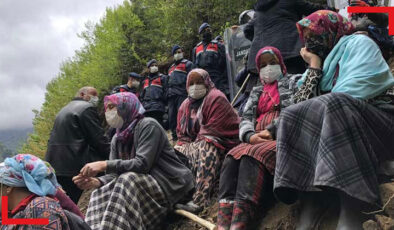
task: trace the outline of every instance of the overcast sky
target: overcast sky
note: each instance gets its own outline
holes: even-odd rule
[[[61,62],[74,55],[74,51],[80,48],[83,44],[83,40],[76,35],[84,30],[86,21],[98,22],[103,17],[106,8],[122,4],[124,0],[5,0],[0,0],[0,130],[9,129],[31,127],[33,115],[32,109],[39,109],[44,100],[46,84],[57,75]]]

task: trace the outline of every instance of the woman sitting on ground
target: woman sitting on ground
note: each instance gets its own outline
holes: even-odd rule
[[[30,154],[19,154],[13,157],[7,158],[0,166],[0,178],[1,196],[8,196],[8,207],[9,213],[7,214],[9,219],[22,218],[24,219],[29,218],[37,219],[38,218],[44,218],[49,220],[48,224],[44,226],[20,225],[1,225],[0,229],[5,230],[22,230],[36,229],[39,227],[43,229],[60,230],[69,230],[70,228],[68,219],[64,210],[55,196],[58,190],[58,185],[55,176],[42,160]]]
[[[188,74],[186,86],[189,96],[182,104],[178,113],[177,132],[178,140],[177,144],[174,148],[186,156],[195,178],[196,184],[196,190],[193,196],[193,204],[203,207],[208,205],[214,191],[213,190],[218,181],[220,168],[226,152],[238,143],[238,132],[239,118],[237,114],[222,92],[216,89],[207,71],[200,69],[194,69]]]
[[[313,229],[322,215],[329,193],[339,197],[341,207],[337,229],[362,229],[362,211],[368,206],[380,204],[377,174],[378,164],[394,157],[394,97],[393,92],[394,78],[377,45],[368,36],[360,34],[352,34],[353,26],[339,14],[331,11],[318,11],[296,23],[306,47],[301,50],[301,55],[310,66],[300,81],[301,86],[295,96],[295,100],[300,102],[283,110],[278,121],[277,142],[277,160],[274,181],[274,194],[285,203],[293,203],[300,197],[303,207],[297,229]]]
[[[275,167],[276,147],[276,141],[272,139],[274,133],[267,130],[271,128],[281,109],[291,104],[291,100],[297,88],[295,83],[302,75],[294,75],[286,74],[286,68],[279,50],[273,47],[268,46],[261,49],[257,54],[255,60],[262,86],[254,87],[246,104],[240,125],[240,139],[243,143],[232,149],[227,155],[223,164],[220,178],[219,195],[219,202],[218,225],[219,229],[248,229],[248,223],[252,221],[254,211],[261,200],[262,196],[267,189],[273,189],[267,187],[267,181],[272,181]]]
[[[158,229],[167,213],[172,209],[173,205],[185,196],[194,187],[192,174],[190,170],[179,160],[169,142],[165,131],[155,119],[143,117],[144,109],[135,95],[128,92],[123,92],[104,97],[105,114],[107,122],[110,126],[117,129],[111,143],[110,161],[100,161],[86,164],[81,170],[80,174],[72,179],[81,189],[97,188],[92,193],[86,216],[86,221],[93,230],[100,229],[122,230],[127,229]],[[98,178],[94,177],[101,172],[107,172],[104,176]]]

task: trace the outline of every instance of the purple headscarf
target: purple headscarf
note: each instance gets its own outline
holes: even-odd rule
[[[104,102],[105,110],[107,110],[108,101],[113,103],[117,105],[117,109],[119,116],[121,116],[124,122],[123,127],[116,130],[118,140],[124,143],[128,141],[132,137],[134,128],[138,121],[144,117],[143,115],[145,110],[135,94],[128,92],[122,92],[106,96],[105,95]]]

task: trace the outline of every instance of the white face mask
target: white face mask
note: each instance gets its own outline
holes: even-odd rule
[[[153,66],[151,67],[150,68],[150,73],[154,73],[158,72],[158,67],[157,66]]]
[[[178,53],[174,54],[174,60],[177,61],[183,59],[183,53]]]
[[[190,97],[197,100],[198,99],[202,98],[206,95],[207,91],[207,89],[205,85],[199,84],[197,85],[193,85],[188,88],[188,93]]]
[[[279,64],[275,64],[277,65],[268,65],[265,67],[260,69],[260,80],[265,83],[269,84],[277,80],[282,76],[282,72],[281,68]]]
[[[132,81],[132,85],[131,83],[132,87],[137,88],[139,88],[140,84],[140,82],[138,81]]]
[[[90,103],[94,105],[92,106],[97,106],[99,101],[99,98],[96,96],[90,96],[89,104]]]
[[[117,109],[113,109],[111,110],[107,110],[105,113],[106,120],[108,124],[109,125],[114,128],[120,128],[122,127],[124,122],[122,118],[122,117],[119,116],[117,112]]]

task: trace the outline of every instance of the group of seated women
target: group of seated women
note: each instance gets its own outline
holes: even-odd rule
[[[394,147],[391,143],[394,139],[394,78],[377,45],[366,34],[354,33],[353,25],[336,12],[321,10],[308,16],[297,23],[297,27],[305,47],[301,49],[301,55],[309,67],[303,75],[286,75],[286,70],[279,51],[272,47],[263,47],[256,57],[256,64],[262,85],[254,88],[244,109],[240,129],[240,139],[243,143],[229,151],[224,161],[220,178],[218,224],[218,229],[247,229],[262,196],[268,180],[273,180],[274,195],[278,200],[287,204],[293,204],[300,198],[302,207],[296,229],[315,229],[320,218],[328,206],[326,197],[336,197],[340,206],[340,211],[337,229],[362,229],[362,222],[366,216],[361,212],[380,206],[377,171],[381,163],[394,158]]]
[[[340,211],[337,229],[360,229],[364,218],[363,212],[379,207],[380,203],[377,172],[380,164],[394,158],[394,147],[391,143],[394,139],[394,78],[376,43],[364,33],[354,33],[353,25],[337,13],[323,9],[306,17],[296,24],[305,47],[299,52],[308,66],[306,73],[293,75],[288,74],[279,50],[274,47],[264,47],[258,52],[255,61],[259,74],[261,84],[254,87],[244,108],[238,130],[233,127],[239,120],[222,95],[211,96],[216,92],[204,70],[194,70],[188,77],[188,89],[193,83],[206,86],[201,87],[204,97],[185,99],[178,116],[178,133],[179,140],[175,148],[187,157],[197,185],[193,199],[195,205],[206,205],[217,185],[215,178],[219,178],[218,202],[219,206],[217,225],[219,229],[247,229],[256,212],[267,189],[271,189],[278,200],[290,205],[300,199],[302,207],[296,229],[314,229],[328,205],[324,197],[335,197],[340,205]],[[240,143],[234,147],[234,136],[238,133]],[[222,172],[218,176],[219,166]],[[268,187],[273,181],[273,188]]]
[[[111,144],[110,160],[86,164],[79,175],[72,179],[81,189],[93,189],[85,220],[92,229],[160,229],[160,224],[177,203],[186,203],[191,193],[189,205],[207,207],[217,192],[219,207],[217,225],[220,230],[248,229],[265,193],[270,189],[279,201],[290,205],[300,199],[302,207],[296,229],[314,229],[326,206],[324,197],[328,194],[338,198],[340,211],[337,229],[360,229],[364,217],[362,211],[380,206],[377,171],[381,163],[394,158],[394,147],[391,143],[394,139],[394,78],[377,45],[365,34],[354,33],[352,24],[335,12],[322,10],[308,16],[296,24],[305,46],[300,54],[309,66],[304,74],[291,75],[287,73],[280,51],[274,47],[263,47],[258,53],[255,60],[261,83],[254,87],[246,104],[241,119],[223,94],[216,89],[207,72],[201,69],[195,69],[189,73],[187,80],[188,97],[183,103],[178,114],[177,143],[172,148],[163,128],[153,119],[144,117],[144,108],[133,93],[117,93],[104,98],[105,114],[108,124],[117,129]],[[48,180],[51,171],[37,159],[32,157],[29,163],[24,155],[6,160],[5,167],[0,167],[2,192],[18,198],[11,206],[11,216],[39,217],[39,212],[31,211],[40,203],[52,204],[48,215],[54,220],[59,229],[68,229],[66,217],[56,199],[56,182]],[[41,173],[31,167],[41,169]]]

